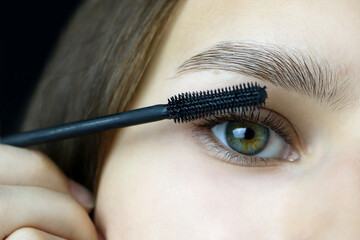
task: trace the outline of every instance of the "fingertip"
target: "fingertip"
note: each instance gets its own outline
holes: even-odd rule
[[[97,234],[98,240],[105,240],[105,238],[103,234],[99,231],[97,231]]]
[[[94,208],[94,199],[92,193],[87,189],[83,186],[76,182],[68,178],[70,191],[72,195],[85,209],[88,213]]]

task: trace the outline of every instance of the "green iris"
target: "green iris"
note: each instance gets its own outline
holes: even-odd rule
[[[253,122],[245,121],[241,121],[239,122],[229,122],[226,128],[226,138],[227,142],[231,148],[243,154],[248,155],[254,155],[258,153],[263,150],[266,146],[268,142],[270,134],[268,128]]]

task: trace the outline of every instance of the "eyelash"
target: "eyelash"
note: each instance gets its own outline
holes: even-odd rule
[[[255,157],[241,154],[225,146],[216,139],[211,130],[215,126],[221,124],[227,121],[250,121],[267,127],[272,130],[284,140],[288,144],[294,149],[297,142],[297,135],[291,126],[291,125],[284,117],[280,117],[280,115],[269,109],[258,108],[253,110],[244,111],[240,113],[231,113],[205,118],[197,122],[193,123],[195,128],[193,131],[196,137],[200,138],[201,142],[212,152],[218,157],[222,158],[223,161],[237,165],[250,166],[268,166],[272,159],[260,157]],[[265,117],[261,117],[264,111],[268,111]]]

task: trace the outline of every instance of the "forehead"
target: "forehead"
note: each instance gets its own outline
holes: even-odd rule
[[[322,1],[250,1],[229,0],[225,1],[211,0],[204,1],[188,1],[180,6],[180,10],[171,31],[170,39],[171,43],[169,54],[177,59],[178,66],[188,58],[210,46],[222,41],[252,41],[272,43],[289,47],[311,49],[331,62],[346,64],[346,67],[358,75],[360,67],[360,17],[360,0]]]

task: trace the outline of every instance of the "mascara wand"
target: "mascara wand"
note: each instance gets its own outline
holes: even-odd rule
[[[90,134],[112,129],[125,127],[135,125],[167,119],[172,119],[176,122],[187,122],[202,118],[219,115],[220,114],[237,112],[242,109],[246,111],[263,105],[267,96],[265,88],[252,83],[247,83],[229,88],[214,90],[179,94],[168,99],[168,104],[161,104],[97,118],[60,125],[21,133],[5,137],[0,139],[0,143],[17,146],[27,146],[50,142]]]

